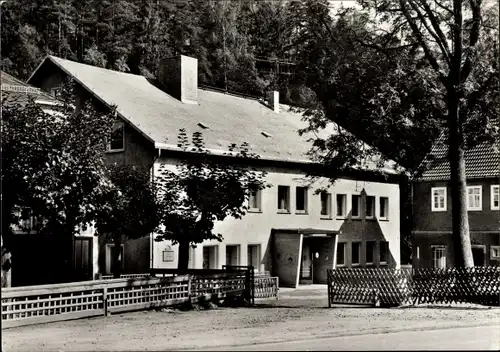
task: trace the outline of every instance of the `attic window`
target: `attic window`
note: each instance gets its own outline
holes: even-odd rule
[[[198,126],[204,129],[208,129],[209,128],[208,125],[205,124],[201,122],[198,122]]]
[[[271,136],[272,135],[264,131],[262,131],[261,134],[267,138],[270,138]]]

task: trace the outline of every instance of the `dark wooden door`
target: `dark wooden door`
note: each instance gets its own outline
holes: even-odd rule
[[[73,281],[81,281],[92,280],[92,238],[86,237],[78,237],[74,239],[73,260],[73,272],[72,276]]]

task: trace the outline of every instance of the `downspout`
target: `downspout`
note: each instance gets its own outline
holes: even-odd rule
[[[150,270],[153,269],[154,263],[154,237],[153,239],[154,234],[152,232],[150,235]],[[154,169],[156,161],[161,157],[161,149],[158,148],[154,150],[157,151],[157,155],[154,159],[151,168],[151,181],[154,185],[155,180],[154,173]]]

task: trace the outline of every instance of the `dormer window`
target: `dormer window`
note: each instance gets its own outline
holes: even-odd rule
[[[60,86],[53,86],[55,87],[51,88],[51,95],[56,98],[57,98],[61,95],[62,91],[62,87]]]
[[[124,135],[125,137],[124,130],[124,123],[122,122],[116,122],[113,127],[112,133],[108,143],[107,150],[109,152],[119,152],[124,150]]]

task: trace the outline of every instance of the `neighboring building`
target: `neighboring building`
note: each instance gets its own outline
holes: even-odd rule
[[[417,268],[442,268],[454,266],[454,251],[452,237],[452,218],[449,162],[447,158],[447,145],[438,141],[424,162],[425,170],[420,177],[413,182],[413,206],[414,220],[413,243],[413,266]],[[483,143],[465,152],[465,156],[467,187],[467,205],[473,257],[475,266],[498,266],[500,262],[500,216],[499,193],[500,165],[500,153],[494,145]]]
[[[38,234],[33,229],[36,219],[32,217],[13,228],[15,234],[12,245],[12,266],[10,272],[11,282],[5,285],[20,286],[56,282],[63,280],[58,269],[67,265],[60,255],[61,251],[67,250],[67,241],[65,242],[63,236],[44,235]],[[45,113],[57,113],[58,101],[51,95],[38,88],[32,86],[2,71],[1,76],[1,95],[2,107],[17,104],[23,105],[28,103],[31,98]],[[73,239],[73,262],[68,264],[71,271],[71,276],[79,280],[92,279],[97,273],[97,265],[91,263],[97,263],[97,243],[94,239],[94,231],[90,227],[86,231],[82,231]],[[11,260],[2,256],[2,260]]]
[[[388,166],[384,175],[374,171],[376,162],[366,163],[365,167],[342,177],[323,195],[314,195],[315,187],[327,181],[322,179],[313,184],[305,177],[308,172],[322,170],[321,166],[311,162],[307,154],[310,148],[309,135],[299,136],[298,130],[306,125],[300,114],[292,113],[279,102],[279,92],[272,92],[267,102],[198,88],[197,75],[197,60],[184,56],[163,60],[158,81],[151,81],[141,76],[108,70],[49,56],[42,62],[29,79],[30,83],[48,92],[58,88],[65,78],[72,77],[79,85],[82,99],[91,98],[99,108],[116,106],[118,119],[115,136],[106,157],[112,162],[135,164],[148,168],[154,178],[160,165],[167,164],[172,168],[189,155],[177,148],[177,136],[182,127],[189,133],[202,132],[207,148],[223,162],[232,163],[232,157],[222,155],[230,144],[248,142],[261,159],[250,161],[253,165],[268,172],[267,180],[273,187],[253,194],[250,200],[250,211],[242,220],[228,219],[216,225],[215,231],[224,235],[224,242],[208,241],[191,250],[190,268],[219,268],[223,265],[253,265],[259,270],[266,270],[279,277],[283,286],[295,286],[300,283],[326,282],[326,268],[337,266],[357,267],[374,266],[398,267],[400,263],[400,237],[399,176]],[[125,242],[123,246],[124,272],[148,272],[150,268],[177,268],[177,247],[168,242],[155,242],[152,237]],[[109,274],[112,268],[112,244],[100,239],[100,273]]]

